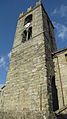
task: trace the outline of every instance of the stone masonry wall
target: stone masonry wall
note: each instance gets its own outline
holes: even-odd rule
[[[47,91],[48,95],[49,109],[51,114],[51,111],[53,111],[53,100],[52,93],[51,80],[54,75],[55,75],[54,70],[54,66],[52,58],[52,51],[56,51],[56,42],[54,37],[54,33],[52,24],[50,20],[44,11],[44,9],[42,13],[43,17],[43,23],[44,37],[44,43],[45,47],[44,45],[45,49],[45,54],[46,58],[45,56],[47,71]]]
[[[7,110],[22,110],[26,108],[29,110],[42,110],[46,113],[47,110],[48,112],[48,105],[47,86],[46,69],[45,54],[44,41],[44,37],[42,32],[43,30],[42,13],[42,11],[41,6],[39,7],[30,13],[18,20],[18,23],[16,31],[14,43],[12,53],[9,70],[8,71],[7,79],[6,83],[6,87],[4,89],[4,100],[3,104],[5,112]],[[24,43],[22,43],[22,33],[24,28],[23,23],[24,25],[24,20],[27,15],[31,14],[31,13],[33,14],[32,27],[32,38]]]
[[[14,42],[12,52],[9,69],[8,68],[8,73],[7,77],[6,86],[2,91],[3,96],[2,101],[2,106],[1,108],[6,112],[13,110],[18,112],[19,111],[27,110],[30,111],[37,111],[42,113],[44,117],[44,115],[45,115],[47,119],[51,117],[51,119],[54,119],[53,115],[51,115],[53,110],[52,103],[51,83],[51,80],[50,80],[53,74],[54,74],[53,65],[51,54],[51,47],[49,33],[46,31],[48,31],[48,27],[47,22],[45,22],[46,27],[45,28],[45,34],[44,33],[44,29],[43,24],[44,26],[43,17],[43,10],[41,5],[40,5],[33,10],[24,15],[23,17],[19,18],[16,30]],[[24,19],[31,14],[33,15],[33,19],[31,24],[32,28],[32,38],[24,43],[22,43],[22,34],[25,29],[24,24]],[[44,21],[46,21],[46,19],[47,17],[45,13],[45,17],[46,16]],[[56,45],[55,48],[54,50],[56,50]],[[46,34],[46,36],[44,35]],[[48,40],[47,38],[48,36]]]
[[[67,105],[67,61],[65,57],[65,54],[67,54],[67,50],[63,50],[65,51],[61,51],[60,53],[56,53],[54,56],[54,59],[53,59],[55,67],[55,71],[56,85],[58,93],[59,109],[60,109],[64,106]]]
[[[44,115],[40,112],[36,111],[29,111],[31,112],[27,111],[19,112],[12,112],[14,111],[9,112],[11,111],[5,112],[0,111],[0,119],[46,119],[45,115],[43,116]],[[53,118],[54,119],[56,119],[54,115]],[[52,118],[51,117],[51,119],[52,119]]]
[[[14,111],[8,112],[10,111],[6,112],[2,112],[1,110],[0,115],[0,119],[44,119],[42,114],[39,112],[35,112],[37,111],[33,112],[34,111],[27,112],[12,112]]]

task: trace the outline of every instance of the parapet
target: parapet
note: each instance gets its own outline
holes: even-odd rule
[[[40,0],[37,2],[36,1],[36,6],[38,6],[43,2]]]
[[[30,12],[32,10],[32,6],[30,6],[27,10],[27,12]]]
[[[36,2],[36,6],[34,7],[30,6],[24,14],[24,12],[20,13],[19,18],[20,19],[21,18],[29,12],[32,11],[40,5],[41,5],[42,1],[41,3],[41,0],[38,1],[40,2]]]
[[[20,12],[19,18],[20,18],[24,16],[24,12],[22,12],[21,14]]]

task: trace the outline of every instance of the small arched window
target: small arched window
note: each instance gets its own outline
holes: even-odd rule
[[[24,43],[26,40],[27,35],[27,31],[25,30],[22,35],[22,42]]]
[[[30,27],[28,31],[28,41],[32,36],[32,27]]]
[[[26,24],[31,22],[32,20],[32,14],[30,15],[25,18],[24,25],[26,25]]]

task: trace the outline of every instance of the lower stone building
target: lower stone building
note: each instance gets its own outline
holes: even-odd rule
[[[8,70],[7,78],[5,86],[3,87],[2,88],[0,100],[0,119],[50,119],[63,118],[67,118],[66,112],[67,110],[66,103],[67,105],[67,94],[66,90],[67,84],[66,80],[67,74],[66,75],[67,67],[67,49],[63,49],[62,51],[57,51],[55,38],[54,35],[54,27],[51,21],[42,4],[39,0],[34,8],[30,7],[25,14],[21,13],[18,19],[18,21],[13,45],[12,52],[9,69]],[[64,117],[60,117],[61,116],[62,116]]]
[[[57,114],[62,116],[63,119],[66,119],[67,117],[67,48],[65,48],[59,51],[55,51],[57,52],[53,53],[53,60],[54,64],[55,76],[54,75],[53,80],[55,80],[55,82],[54,82],[56,86],[58,99],[58,104],[59,108],[58,109],[60,110],[57,110]]]

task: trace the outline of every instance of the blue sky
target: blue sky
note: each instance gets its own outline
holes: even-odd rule
[[[19,14],[23,11],[25,12],[29,6],[35,6],[35,5],[38,0],[0,0],[0,86],[1,88],[3,83],[4,85],[6,81],[6,77],[8,69],[9,62],[11,55],[11,51],[14,39],[14,37],[16,29],[17,21]],[[67,0],[42,0],[43,4],[43,5],[45,8],[48,14],[54,25],[55,29],[55,36],[58,50],[59,49],[63,49],[61,48],[67,47]]]

